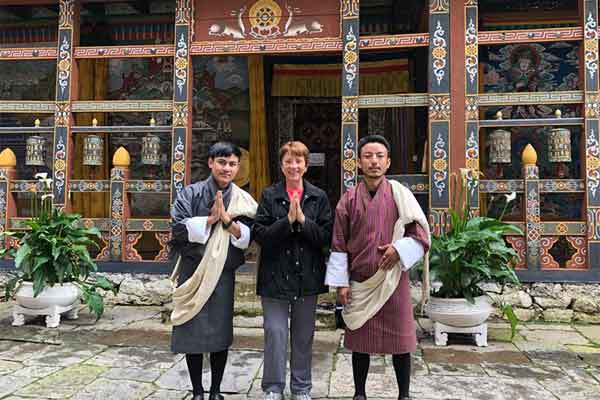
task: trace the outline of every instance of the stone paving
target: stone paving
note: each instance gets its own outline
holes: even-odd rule
[[[77,321],[64,321],[58,329],[46,329],[41,318],[30,319],[24,327],[11,327],[11,303],[0,303],[0,399],[93,399],[130,400],[141,399],[164,400],[192,399],[184,357],[169,352],[170,326],[161,319],[161,307],[119,306],[109,307],[101,320],[96,323],[83,308]],[[416,400],[502,400],[533,399],[588,400],[600,399],[600,326],[533,323],[521,325],[515,341],[510,343],[508,325],[501,321],[490,323],[490,346],[478,349],[467,337],[451,336],[449,347],[435,347],[428,332],[428,320],[422,318],[419,322],[419,350],[413,356],[413,377],[410,395]],[[228,399],[260,399],[262,367],[262,317],[237,315],[235,320],[236,338],[230,356],[222,389]],[[350,354],[341,347],[342,332],[333,330],[329,314],[320,316],[314,345],[313,398],[349,399],[353,393]],[[390,357],[373,357],[367,387],[369,399],[397,398],[396,385]],[[209,384],[209,371],[205,369],[205,383]]]

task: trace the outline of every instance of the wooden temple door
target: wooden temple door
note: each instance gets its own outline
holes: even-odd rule
[[[294,139],[301,141],[310,149],[310,160],[308,170],[305,175],[306,179],[326,192],[333,208],[340,198],[340,136],[341,104],[337,102],[320,102],[316,98],[315,101],[296,103],[294,109]]]

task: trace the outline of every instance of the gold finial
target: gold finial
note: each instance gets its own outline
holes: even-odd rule
[[[15,167],[16,165],[16,157],[14,153],[10,148],[7,148],[0,152],[0,167]]]
[[[498,111],[496,114],[496,118],[497,120],[501,120],[503,119],[503,115],[502,111]]]
[[[150,120],[150,126],[155,126],[156,124],[156,120],[152,117]]]
[[[522,162],[524,166],[529,165],[536,165],[537,161],[537,153],[534,148],[531,144],[527,144],[525,148],[522,153]]]
[[[130,156],[127,150],[122,146],[115,151],[113,158],[113,166],[116,167],[129,167],[130,163]]]
[[[561,110],[559,109],[557,109],[554,114],[555,114],[556,119],[557,118],[561,118],[562,114]]]
[[[98,121],[96,118],[93,118],[92,123],[93,127],[97,127]]]
[[[41,124],[41,121],[39,119],[35,119],[34,124],[36,128],[39,128]]]

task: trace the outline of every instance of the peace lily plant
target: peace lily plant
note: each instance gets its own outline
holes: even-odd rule
[[[477,297],[486,295],[481,284],[493,282],[503,285],[509,283],[520,285],[519,280],[512,267],[518,256],[515,250],[506,244],[504,234],[523,235],[522,230],[512,224],[501,221],[508,206],[517,197],[515,192],[504,195],[505,203],[499,218],[475,215],[470,206],[472,194],[468,187],[478,183],[475,171],[464,168],[460,170],[460,178],[456,174],[452,175],[455,186],[453,208],[448,209],[450,226],[448,230],[442,230],[439,235],[433,235],[430,252],[430,277],[434,291],[432,295],[438,298],[458,299],[464,298],[473,305]],[[518,321],[510,305],[502,305],[503,312],[511,324],[513,338]]]
[[[98,321],[104,310],[103,299],[97,289],[102,289],[117,294],[118,286],[101,276],[95,274],[97,267],[88,250],[89,246],[100,247],[91,237],[101,237],[98,228],[86,228],[77,226],[81,215],[67,213],[52,207],[52,179],[47,177],[47,173],[40,173],[35,176],[38,181],[38,189],[42,187],[44,193],[39,200],[37,191],[31,200],[32,218],[22,224],[29,228],[21,231],[1,233],[0,238],[12,237],[17,239],[17,246],[0,250],[0,257],[9,256],[14,258],[15,268],[5,290],[5,300],[12,298],[18,290],[21,282],[31,282],[33,286],[33,294],[36,298],[45,288],[66,283],[72,283],[80,289],[84,301]]]

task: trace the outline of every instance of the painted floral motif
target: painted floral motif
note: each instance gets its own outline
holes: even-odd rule
[[[600,118],[600,96],[598,95],[588,95],[586,98],[585,106],[586,116],[588,118]]]
[[[450,96],[431,96],[430,101],[429,112],[430,120],[449,120],[450,116]]]
[[[432,165],[435,171],[433,175],[434,185],[437,191],[438,197],[442,197],[445,190],[447,186],[446,182],[448,175],[448,171],[447,169],[448,165],[447,161],[448,155],[447,151],[445,149],[445,141],[441,133],[438,136],[434,145],[433,157],[434,157]]]
[[[465,101],[465,106],[466,120],[471,120],[471,121],[479,119],[478,114],[479,111],[478,106],[478,100],[477,96],[468,96]]]
[[[355,186],[356,182],[356,158],[355,143],[352,135],[347,135],[344,143],[343,154],[343,168],[344,170],[343,175],[344,187],[346,190],[351,188]]]
[[[181,136],[178,136],[176,145],[174,148],[173,158],[174,160],[172,170],[173,170],[172,175],[173,186],[177,195],[184,188],[185,170],[185,146]]]
[[[445,12],[449,11],[449,0],[430,0],[430,12]]]
[[[65,93],[69,85],[70,76],[71,68],[71,55],[70,51],[71,47],[70,42],[65,34],[59,48],[58,75],[58,82],[61,92],[63,96],[68,96],[68,93]]]
[[[183,96],[185,92],[187,80],[188,54],[188,44],[186,39],[184,33],[181,33],[180,37],[177,43],[177,47],[175,63],[175,67],[176,85],[179,91],[180,96]]]
[[[585,48],[585,61],[586,69],[590,79],[594,79],[595,75],[598,70],[598,40],[597,23],[591,11],[590,11],[585,23],[584,32],[585,40],[584,44]]]
[[[59,19],[60,17],[59,26],[61,28],[73,28],[73,22],[74,10],[73,12],[74,4],[74,0],[60,0],[60,14]]]
[[[587,268],[587,242],[584,237],[576,236],[567,236],[566,239],[576,251],[576,252],[566,264],[566,268],[581,269]]]
[[[600,240],[600,208],[588,208],[587,214],[588,240],[592,240],[596,241]]]
[[[470,130],[466,145],[466,168],[470,171],[467,175],[467,189],[469,190],[471,198],[476,201],[475,197],[479,179],[477,179],[479,168],[479,145],[477,137],[475,130]]]
[[[345,78],[347,84],[349,89],[352,89],[357,73],[357,69],[358,53],[356,52],[357,46],[357,37],[353,30],[353,26],[350,26],[348,33],[346,35],[346,42],[344,48],[344,69],[346,73]]]
[[[342,122],[358,122],[358,97],[353,96],[351,97],[343,97],[342,102]]]
[[[441,85],[442,81],[445,77],[445,73],[447,50],[447,43],[445,37],[445,32],[442,26],[440,21],[438,19],[432,42],[434,47],[432,51],[433,63],[432,65],[433,69],[433,74],[435,75],[438,86]]]
[[[590,129],[588,135],[587,141],[586,158],[587,163],[586,167],[587,173],[587,185],[589,193],[593,199],[597,197],[598,188],[600,185],[600,146],[595,129]]]
[[[112,257],[116,259],[120,258],[121,254],[122,233],[123,223],[122,219],[123,215],[123,201],[122,197],[121,184],[116,184],[117,188],[114,188],[112,195],[111,218],[111,235],[110,244],[111,250],[110,250]]]
[[[62,132],[60,133],[57,132],[57,142],[55,147],[54,164],[54,180],[55,200],[60,203],[61,203],[65,200],[61,201],[59,200],[63,198],[66,175],[65,177],[66,164],[66,151],[65,140]]]
[[[342,16],[345,17],[355,17],[359,15],[359,1],[357,0],[343,0],[342,7]]]
[[[187,24],[191,19],[191,0],[178,0],[177,4],[176,15],[176,24]]]
[[[187,125],[188,113],[188,107],[186,103],[179,104],[179,103],[174,105],[173,116],[173,126],[177,126],[181,127]]]
[[[465,51],[466,71],[470,81],[472,85],[477,82],[478,62],[478,43],[477,30],[473,18],[470,18],[466,29],[465,38]]]

